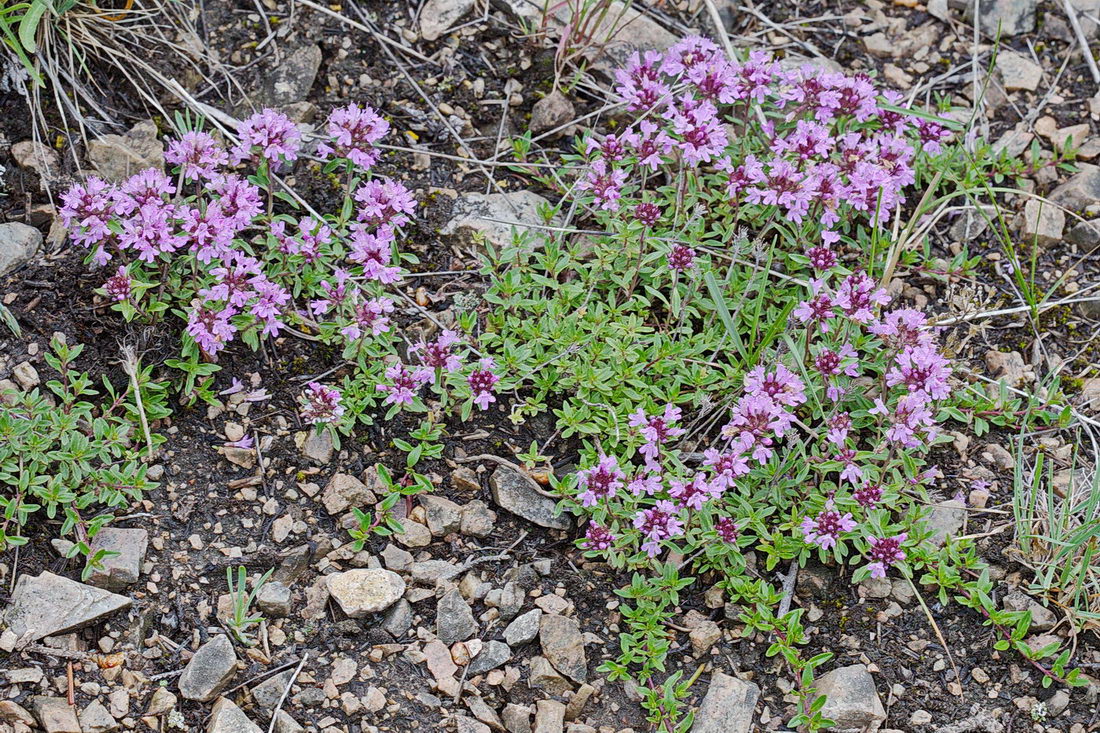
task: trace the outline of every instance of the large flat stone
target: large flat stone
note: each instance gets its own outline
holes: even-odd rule
[[[22,575],[17,582],[9,604],[0,614],[0,621],[22,641],[28,642],[82,628],[131,605],[131,599],[44,571],[38,576]]]
[[[490,486],[494,501],[503,508],[542,527],[564,530],[570,528],[571,524],[568,517],[555,514],[556,501],[536,492],[526,479],[514,470],[505,466],[499,466],[490,477]]]
[[[755,707],[761,691],[757,685],[720,672],[715,672],[695,718],[693,733],[749,733],[752,729]]]

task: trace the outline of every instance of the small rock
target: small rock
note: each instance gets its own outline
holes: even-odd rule
[[[291,588],[282,582],[269,580],[260,589],[256,597],[257,607],[266,614],[272,617],[279,618],[289,615],[291,610],[292,594]]]
[[[475,0],[428,0],[423,7],[420,14],[420,34],[423,39],[429,41],[435,41],[443,35],[474,7]]]
[[[540,208],[551,208],[550,202],[532,191],[519,190],[514,192],[486,194],[470,193],[463,194],[454,202],[450,221],[439,231],[443,236],[457,235],[469,239],[475,235],[481,235],[491,245],[498,250],[513,246],[513,232],[529,235],[526,241],[528,248],[535,249],[541,246],[540,230],[532,227],[546,225],[539,212]],[[560,227],[561,220],[555,215],[549,224]]]
[[[268,714],[275,709],[293,674],[292,670],[287,671],[270,677],[264,680],[251,689],[250,693],[254,702],[259,709]]]
[[[1031,621],[1030,630],[1042,632],[1053,629],[1057,621],[1055,614],[1037,601],[1022,591],[1018,590],[1009,594],[1004,598],[1003,603],[1005,610],[1018,612],[1031,611]]]
[[[540,656],[531,657],[528,681],[528,686],[533,689],[540,689],[552,695],[559,695],[572,690],[572,684],[556,671],[549,661]]]
[[[991,37],[1002,36],[1008,37],[1032,32],[1035,26],[1037,0],[981,0],[980,4],[979,23],[981,31]],[[971,0],[967,10],[967,18],[972,22],[976,3]]]
[[[98,700],[94,700],[80,713],[79,722],[83,733],[110,733],[119,729],[119,724],[110,713]]]
[[[111,182],[120,182],[147,168],[162,169],[164,148],[157,136],[158,132],[156,124],[153,120],[140,121],[129,131],[122,135],[112,134],[104,135],[89,142],[87,156],[95,168],[98,175]]]
[[[752,729],[755,708],[760,692],[758,685],[715,671],[712,676],[710,684],[697,712],[692,733],[749,733]]]
[[[477,473],[465,466],[460,466],[452,471],[451,476],[452,485],[459,491],[472,492],[480,491],[481,485]]]
[[[413,624],[414,618],[411,605],[404,599],[400,599],[386,611],[381,627],[396,639],[399,639],[407,633]]]
[[[251,95],[255,107],[288,107],[304,100],[308,95],[313,85],[322,61],[322,49],[316,44],[306,44],[288,53],[284,51],[283,62],[273,70],[261,76],[262,86]]]
[[[328,591],[350,618],[361,618],[373,613],[384,611],[396,602],[405,593],[405,582],[401,577],[391,571],[382,569],[355,569],[328,576],[327,581]]]
[[[334,452],[334,445],[329,431],[318,432],[314,430],[299,432],[296,437],[296,443],[304,456],[321,465],[326,465],[331,462]]]
[[[17,164],[23,168],[33,170],[38,176],[40,180],[40,189],[45,190],[49,185],[57,180],[60,174],[60,159],[57,152],[41,142],[33,140],[24,140],[11,145],[11,153]]]
[[[396,572],[406,572],[412,566],[414,559],[412,554],[407,551],[397,547],[391,543],[387,543],[381,554],[385,566],[390,570]]]
[[[966,516],[966,510],[962,502],[953,499],[940,502],[932,506],[932,510],[927,520],[927,527],[933,531],[933,536],[928,540],[935,546],[942,546],[948,537],[956,535],[962,527]]]
[[[892,587],[890,579],[884,578],[878,578],[870,577],[859,584],[859,592],[861,596],[868,598],[882,599],[886,598],[890,595]]]
[[[985,353],[986,366],[992,376],[996,378],[1003,378],[1008,387],[1017,387],[1025,380],[1027,371],[1022,357],[1018,351],[1006,352],[991,350]]]
[[[540,621],[540,641],[544,657],[561,673],[579,684],[587,681],[587,662],[584,646],[584,641],[578,622],[574,619],[554,614],[544,614]]]
[[[179,679],[178,686],[181,696],[189,700],[208,702],[213,699],[227,686],[235,674],[237,659],[232,644],[227,635],[217,635],[201,646],[188,663]]]
[[[694,654],[698,657],[706,654],[717,641],[721,639],[722,633],[717,623],[708,619],[698,624],[689,634],[689,638]]]
[[[1027,240],[1033,240],[1040,246],[1047,246],[1061,241],[1065,225],[1065,215],[1061,208],[1045,201],[1034,199],[1028,199],[1024,206],[1023,212],[1017,217],[1016,225],[1022,237]]]
[[[533,641],[539,632],[543,610],[535,608],[515,618],[505,629],[503,636],[510,647],[517,647]]]
[[[12,371],[12,375],[23,390],[28,391],[40,385],[40,377],[34,366],[28,361],[23,361],[16,365]]]
[[[987,684],[990,680],[989,674],[980,667],[974,667],[971,671],[971,675],[974,680],[980,684]]]
[[[508,703],[504,708],[501,715],[505,729],[510,733],[531,733],[531,711],[526,707],[512,703]]]
[[[437,604],[436,635],[443,643],[449,646],[458,641],[464,641],[478,632],[478,625],[474,619],[471,608],[457,588],[445,594]]]
[[[455,724],[456,733],[491,733],[491,729],[483,723],[466,715],[457,714],[453,716]]]
[[[334,515],[341,514],[352,508],[361,508],[375,504],[376,498],[374,493],[359,479],[351,475],[343,473],[337,473],[330,479],[321,496],[321,500],[329,514]]]
[[[392,535],[396,541],[407,547],[425,547],[431,544],[432,535],[429,529],[425,526],[408,518],[400,520],[403,527],[403,531]]]
[[[0,703],[0,720],[10,721],[19,723],[28,727],[33,727],[36,723],[35,718],[24,708],[15,702],[8,700],[2,700]]]
[[[575,116],[574,104],[559,90],[555,90],[533,104],[531,115],[530,129],[533,133],[538,134],[555,129],[573,120]]]
[[[1100,203],[1100,166],[1084,163],[1077,163],[1078,171],[1065,182],[1053,190],[1049,196],[1050,200],[1073,211],[1081,211],[1093,204]]]
[[[30,261],[41,247],[43,240],[43,236],[39,230],[21,222],[0,223],[0,276],[6,275]]]
[[[509,661],[512,656],[511,650],[507,644],[496,640],[489,640],[480,652],[468,665],[469,675],[478,675],[500,667]]]
[[[932,722],[933,718],[932,714],[927,711],[922,709],[918,709],[911,714],[909,718],[909,724],[916,726],[921,726],[926,725]]]
[[[820,678],[816,685],[818,694],[826,695],[827,700],[821,712],[824,717],[834,720],[838,729],[849,729],[853,728],[873,733],[877,731],[887,716],[879,698],[873,679],[865,666],[860,663],[835,669]]]
[[[570,528],[571,523],[567,517],[556,515],[556,503],[553,499],[537,493],[527,481],[514,470],[505,466],[499,466],[490,477],[490,486],[494,501],[503,508],[542,527],[563,530]]]
[[[305,728],[299,724],[292,716],[284,710],[280,709],[275,715],[275,722],[274,733],[304,733]]]
[[[210,720],[206,729],[206,733],[263,733],[260,727],[254,723],[228,698],[220,697],[215,703],[210,714]]]
[[[91,585],[111,589],[121,589],[138,581],[148,546],[148,532],[144,529],[132,529],[105,527],[99,530],[91,544],[91,556],[101,550],[117,554],[105,557],[93,569],[88,581]]]
[[[475,500],[470,502],[462,508],[459,531],[464,535],[480,538],[487,538],[494,532],[497,515],[483,501]]]
[[[174,709],[177,703],[177,697],[173,694],[165,687],[158,686],[154,691],[147,709],[146,716],[157,716],[165,714]]]
[[[427,527],[432,535],[441,537],[459,530],[460,525],[462,509],[458,504],[443,497],[431,495],[422,495],[420,499],[420,505],[424,508]]]
[[[998,54],[996,61],[996,67],[1000,72],[1006,89],[1010,91],[1020,90],[1035,91],[1038,87],[1042,80],[1043,72],[1042,67],[1025,56],[1009,51],[1003,51]]]
[[[539,700],[536,704],[536,709],[534,733],[562,733],[564,726],[565,705],[555,700]]]
[[[21,575],[9,601],[0,614],[0,626],[6,626],[20,640],[36,641],[46,636],[53,636],[82,628],[131,605],[130,599],[44,571],[37,576]]]
[[[69,705],[65,699],[42,696],[35,696],[29,701],[40,726],[48,733],[82,733],[75,708]]]
[[[1013,470],[1015,466],[1015,459],[1011,453],[998,443],[986,443],[979,453],[979,457],[988,464],[998,469],[1005,471]],[[987,356],[987,364],[990,363]],[[1020,367],[1022,370],[1022,358]]]

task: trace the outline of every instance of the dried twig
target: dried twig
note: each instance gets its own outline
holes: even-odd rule
[[[1079,43],[1086,62],[1088,66],[1093,79],[1096,84],[1100,85],[1100,71],[1090,49],[1087,39],[1078,19],[1076,11],[1073,7],[1070,0],[1062,0],[1063,8]]]
[[[293,673],[289,679],[277,704],[272,711],[272,715],[268,730],[268,733],[273,733],[276,725],[277,716],[292,686],[309,656],[308,652],[304,652],[301,660]]]

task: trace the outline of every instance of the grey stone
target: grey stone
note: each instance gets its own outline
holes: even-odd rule
[[[31,260],[40,248],[43,241],[43,236],[39,230],[21,222],[9,222],[0,224],[0,277],[16,269]]]
[[[1100,203],[1100,166],[1086,163],[1077,163],[1078,171],[1065,182],[1054,189],[1049,195],[1050,200],[1067,208],[1072,211],[1081,211],[1093,204]]]
[[[12,368],[12,375],[22,389],[28,391],[38,386],[41,382],[39,374],[33,365],[28,361],[23,361]]]
[[[587,680],[587,662],[584,646],[584,641],[578,622],[574,619],[554,614],[544,614],[540,623],[540,641],[544,657],[561,673],[575,682],[582,683]]]
[[[436,635],[443,643],[449,646],[458,641],[464,641],[478,632],[478,626],[473,616],[471,608],[458,589],[453,589],[445,594],[437,604],[436,629]]]
[[[262,86],[251,95],[253,103],[258,107],[286,107],[302,101],[307,97],[312,87],[322,61],[322,49],[316,44],[307,44],[296,49],[285,56],[282,64],[272,72],[262,76]]]
[[[1043,75],[1042,67],[1024,55],[1008,51],[1003,51],[998,54],[996,61],[996,67],[1000,73],[1006,89],[1010,91],[1022,90],[1035,91],[1041,82]]]
[[[53,636],[82,628],[131,605],[131,599],[44,571],[37,576],[22,575],[17,582],[9,602],[0,614],[0,626],[5,626],[21,641],[36,641],[46,636]]]
[[[431,586],[435,585],[440,580],[446,580],[458,574],[459,568],[451,562],[442,560],[428,560],[414,563],[409,569],[409,574],[414,583]]]
[[[461,517],[462,507],[450,500],[440,496],[426,495],[420,497],[420,503],[425,511],[427,527],[433,536],[442,536],[458,531],[461,523]]]
[[[396,639],[402,638],[409,630],[412,626],[414,618],[411,605],[404,599],[400,599],[386,611],[381,627]]]
[[[1040,246],[1052,245],[1062,240],[1065,224],[1065,214],[1060,207],[1052,203],[1035,199],[1030,199],[1025,203],[1023,211],[1017,216],[1016,225],[1022,237],[1026,240],[1035,242]]]
[[[35,696],[30,699],[31,707],[40,726],[48,733],[82,733],[75,708],[69,705],[66,699],[43,696]]]
[[[483,236],[486,242],[498,250],[514,245],[513,230],[519,236],[527,235],[523,245],[528,249],[540,248],[542,230],[537,228],[546,224],[539,212],[540,207],[549,207],[551,202],[535,193],[524,189],[512,192],[487,194],[470,193],[462,194],[454,203],[451,220],[439,231],[444,236],[456,235],[469,239],[477,235]],[[549,223],[553,226],[561,226],[561,219],[555,215]]]
[[[208,702],[213,699],[228,686],[236,671],[237,658],[231,642],[227,635],[217,635],[201,646],[185,667],[178,681],[178,686],[181,696],[189,700]]]
[[[321,500],[329,514],[340,514],[347,511],[351,508],[361,508],[372,505],[377,500],[374,494],[364,483],[354,476],[343,473],[336,473],[329,481],[321,496]]]
[[[1031,611],[1031,621],[1030,630],[1041,632],[1053,629],[1057,621],[1055,614],[1037,601],[1022,591],[1018,590],[1007,595],[1004,599],[1003,604],[1006,611]]]
[[[210,720],[206,729],[206,733],[263,733],[262,729],[254,723],[228,698],[220,697],[215,703],[210,714]]]
[[[491,536],[494,530],[497,517],[496,513],[489,508],[485,501],[475,500],[470,502],[462,508],[459,530],[463,535],[484,538]]]
[[[818,680],[816,686],[818,694],[826,695],[827,699],[822,711],[822,716],[836,721],[836,730],[856,730],[874,733],[879,729],[886,716],[871,675],[864,664],[856,664],[832,670]]]
[[[465,715],[457,714],[453,716],[456,733],[492,733],[489,726],[471,717]]]
[[[516,581],[509,581],[504,585],[499,597],[498,608],[501,618],[505,620],[512,619],[518,614],[522,607],[526,594],[522,587]]]
[[[533,105],[531,114],[530,129],[533,133],[538,134],[555,129],[570,122],[575,116],[574,104],[559,90],[554,90]]]
[[[496,640],[490,640],[483,647],[481,651],[468,665],[469,675],[481,674],[497,668],[508,662],[512,656],[511,650],[507,644]]]
[[[391,543],[387,543],[381,554],[385,566],[390,570],[396,572],[404,572],[409,570],[413,563],[413,555],[407,551],[396,546]]]
[[[109,134],[90,141],[88,147],[88,158],[95,168],[97,175],[111,182],[120,182],[147,168],[162,169],[164,146],[157,137],[158,132],[156,123],[151,120],[137,122],[128,132],[121,135]]]
[[[552,695],[559,695],[572,690],[572,684],[564,677],[542,656],[531,657],[528,681],[528,686],[532,689],[540,689]]]
[[[435,41],[443,35],[474,7],[475,0],[428,0],[422,8],[419,19],[421,37],[428,41]]]
[[[174,709],[177,703],[177,697],[166,688],[157,686],[151,698],[145,716],[153,716],[162,715],[167,713]]]
[[[971,0],[967,9],[967,19],[973,22],[975,5],[978,4],[980,11],[979,26],[982,32],[990,36],[1015,36],[1033,31],[1035,27],[1037,0],[981,0],[980,5]]]
[[[536,706],[534,733],[562,733],[564,726],[565,705],[559,701],[546,699],[537,701]]]
[[[541,609],[535,608],[515,618],[505,629],[503,635],[509,646],[516,647],[532,642],[538,634],[543,613]]]
[[[513,703],[507,703],[501,714],[504,727],[510,733],[531,733],[531,713],[529,708]]]
[[[269,580],[261,588],[256,597],[257,605],[261,611],[272,617],[279,618],[290,614],[292,602],[292,593],[291,588],[282,582]]]
[[[334,445],[331,436],[328,431],[318,432],[314,430],[299,432],[300,441],[296,441],[304,456],[324,466],[331,462],[334,452]]]
[[[79,722],[83,733],[110,733],[119,729],[119,724],[106,708],[98,700],[94,700],[80,713]]]
[[[60,174],[60,159],[57,152],[42,142],[31,140],[25,140],[11,145],[11,152],[12,156],[20,167],[32,170],[40,177],[40,189],[44,190],[51,183],[56,181]]]
[[[942,546],[946,541],[947,537],[956,535],[962,527],[966,516],[966,511],[963,503],[954,499],[939,502],[933,506],[927,521],[927,527],[933,531],[933,536],[928,540],[935,546]]]
[[[1093,248],[1100,244],[1100,218],[1088,221],[1082,221],[1075,223],[1072,227],[1065,235],[1066,241],[1084,248]]]
[[[93,569],[88,582],[96,586],[111,589],[119,589],[138,581],[148,546],[148,532],[144,529],[133,529],[106,527],[99,530],[91,544],[92,555],[101,550],[116,554],[104,558]]]
[[[759,688],[756,684],[716,671],[712,677],[706,693],[696,714],[693,733],[747,733],[751,731],[755,708],[760,692]]]
[[[292,669],[265,679],[250,690],[251,696],[257,707],[264,712],[269,714],[277,705],[293,674]]]
[[[328,576],[327,581],[328,591],[350,618],[361,618],[370,614],[384,611],[396,602],[405,593],[405,582],[401,577],[391,571],[382,569],[355,569]]]
[[[305,728],[300,725],[290,714],[283,710],[279,710],[275,716],[275,722],[274,733],[304,733]]]
[[[509,467],[499,466],[490,477],[490,483],[493,499],[499,506],[519,516],[545,528],[565,530],[570,528],[572,522],[565,516],[556,515],[554,499],[538,494],[525,478]]]

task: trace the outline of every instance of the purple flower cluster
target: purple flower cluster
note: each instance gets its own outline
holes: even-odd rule
[[[237,131],[239,142],[229,151],[229,159],[235,165],[247,160],[255,162],[264,161],[268,164],[271,170],[277,170],[285,163],[291,163],[297,159],[302,145],[301,134],[296,126],[283,112],[267,108],[242,121]]]
[[[473,370],[467,378],[467,382],[473,396],[473,402],[482,410],[488,409],[489,405],[496,401],[493,391],[500,378],[493,370],[497,367],[493,359],[487,357],[479,360],[478,367]]]
[[[831,230],[841,219],[858,213],[877,223],[888,221],[892,211],[904,200],[903,189],[915,182],[912,163],[919,145],[934,155],[951,134],[935,122],[897,111],[904,103],[896,92],[879,93],[868,76],[824,72],[811,66],[787,71],[765,53],[753,52],[745,62],[733,62],[710,40],[690,36],[663,52],[635,53],[616,75],[616,94],[640,119],[622,132],[587,141],[586,152],[595,155],[576,188],[590,193],[599,209],[615,212],[630,193],[627,183],[646,174],[651,183],[661,186],[662,178],[653,174],[666,167],[670,177],[684,165],[717,178],[711,186],[724,188],[731,202],[775,209],[796,225],[813,216],[824,228],[823,237],[839,237]],[[750,134],[730,137],[732,126],[756,125]]]
[[[346,410],[341,403],[342,394],[334,388],[325,386],[315,382],[310,382],[299,399],[300,403],[300,414],[303,421],[314,425],[329,424],[338,422]]]
[[[352,103],[332,111],[328,119],[326,129],[333,143],[323,143],[318,146],[318,154],[323,160],[335,156],[347,159],[364,170],[371,168],[377,162],[380,152],[374,145],[389,132],[390,125],[371,108]]]
[[[806,542],[820,546],[823,550],[827,550],[835,546],[842,533],[849,532],[856,528],[857,524],[850,513],[841,514],[835,507],[832,498],[826,502],[825,508],[814,517],[804,517],[801,527]]]

